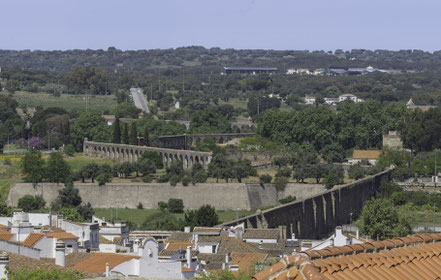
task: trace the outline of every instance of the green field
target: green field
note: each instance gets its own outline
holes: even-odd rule
[[[406,217],[409,221],[411,225],[411,226],[424,225],[432,225],[434,221],[436,226],[441,224],[441,212],[423,211],[398,209],[398,212]]]
[[[140,225],[145,221],[147,217],[161,211],[157,209],[138,209],[118,208],[118,210],[115,208],[96,208],[95,211],[95,215],[100,218],[105,217],[106,220],[125,220],[130,221],[135,224]],[[216,211],[219,216],[219,219],[222,223],[236,219],[236,211],[232,210],[227,211],[221,210]],[[238,210],[239,217],[243,217],[255,213],[255,211]],[[178,218],[184,219],[184,214],[182,213],[180,214],[174,214]]]
[[[61,97],[56,97],[51,94],[45,93],[33,93],[27,92],[19,91],[11,95],[19,103],[19,107],[23,108],[30,107],[35,107],[40,106],[44,108],[53,107],[59,107],[64,109],[67,111],[82,111],[86,109],[86,104],[85,95],[61,94]],[[106,96],[91,96],[90,99],[89,108],[94,111],[101,114],[105,112],[103,111],[109,110],[117,104],[115,99],[113,95]],[[9,95],[9,93],[5,92],[0,92],[0,95]]]

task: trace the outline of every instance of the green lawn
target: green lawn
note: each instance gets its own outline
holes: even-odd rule
[[[104,208],[98,208],[94,210],[97,217],[104,217],[108,220],[114,219],[131,221],[133,223],[140,225],[145,221],[147,217],[153,214],[160,212],[160,210],[156,209],[136,209],[118,208],[118,214],[116,217],[116,209]],[[218,210],[217,213],[219,215],[219,219],[221,223],[236,219],[236,211],[232,210],[224,211],[226,210]],[[238,210],[239,217],[246,216],[255,213],[255,211]],[[177,218],[184,219],[184,213],[175,214]]]
[[[433,219],[435,216],[435,225],[440,225],[441,223],[441,212],[437,212],[433,213],[432,211],[426,211],[408,210],[398,209],[398,212],[406,217],[409,221],[411,225],[411,226],[422,225],[432,225],[433,223]]]
[[[54,107],[59,107],[64,109],[67,111],[82,111],[86,109],[85,95],[62,94],[60,97],[55,97],[51,94],[45,93],[32,93],[28,92],[18,91],[12,95],[15,100],[19,103],[19,107],[25,108],[26,107],[33,107],[42,106],[43,108]],[[114,96],[111,95],[107,96],[91,96],[90,101],[90,109],[98,113],[102,114],[104,111],[109,110],[117,104]],[[9,93],[5,92],[0,92],[0,95],[9,95]]]

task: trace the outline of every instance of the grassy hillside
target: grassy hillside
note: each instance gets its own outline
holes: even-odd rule
[[[86,109],[86,102],[85,95],[81,95],[63,94],[62,93],[60,97],[56,97],[51,94],[45,93],[32,93],[28,92],[18,91],[11,96],[19,103],[19,107],[23,108],[30,107],[35,107],[40,106],[44,108],[51,107],[59,107],[64,109],[67,111],[81,111]],[[114,96],[90,96],[90,104],[89,108],[94,111],[101,114],[105,111],[109,110],[117,104]],[[0,92],[0,95],[9,95],[9,93],[5,92]]]

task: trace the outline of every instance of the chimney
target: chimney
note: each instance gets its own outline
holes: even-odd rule
[[[335,230],[335,236],[337,237],[338,236],[342,236],[343,235],[342,232],[342,227],[341,226],[337,226]]]
[[[133,252],[137,253],[139,249],[139,239],[135,239],[133,245]]]
[[[330,247],[334,247],[334,240],[332,237],[330,240]]]
[[[9,255],[5,252],[3,252],[0,256],[0,279],[4,279],[7,280],[8,278],[7,268],[9,265]]]
[[[359,239],[359,231],[357,228],[356,233],[356,239]]]
[[[59,241],[56,243],[55,256],[55,264],[61,266],[65,267],[65,243],[61,241]]]
[[[105,277],[108,278],[110,277],[110,274],[109,263],[106,263],[105,268]]]
[[[198,250],[198,234],[195,234],[194,237],[194,249],[197,250]]]
[[[184,227],[184,232],[186,233],[190,233],[190,227]]]
[[[230,254],[228,253],[226,253],[225,258],[225,262],[227,265],[230,261]]]
[[[187,268],[191,268],[192,257],[192,253],[191,246],[188,246],[186,252],[187,264]]]
[[[295,235],[295,233],[292,233],[291,238],[292,240],[296,240]]]

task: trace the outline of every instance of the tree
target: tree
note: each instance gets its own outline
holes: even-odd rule
[[[177,199],[171,198],[168,200],[167,209],[172,213],[183,213],[184,209],[183,199]]]
[[[78,214],[77,208],[71,207],[64,207],[59,210],[59,214],[64,216],[63,217],[63,218],[70,221],[74,221],[78,222],[83,221],[83,219],[79,213]]]
[[[231,133],[231,123],[227,119],[227,118],[214,111],[215,110],[207,109],[201,112],[194,114],[191,120],[190,127],[190,133]]]
[[[87,170],[87,177],[92,179],[92,183],[94,183],[94,179],[99,175],[100,168],[99,167],[96,163],[90,163],[85,166],[85,170]]]
[[[378,238],[379,240],[389,239],[395,237],[399,237],[406,236],[412,232],[409,222],[403,217],[399,215],[395,208],[393,208],[390,201],[382,199],[370,199],[364,206],[360,218],[362,224],[361,229],[361,234],[370,236],[374,239]]]
[[[155,164],[152,160],[146,159],[142,159],[137,162],[137,171],[141,173],[142,173],[143,176],[146,176],[152,174],[156,172],[156,168]]]
[[[164,167],[163,164],[163,160],[159,153],[149,151],[145,151],[142,155],[140,159],[139,159],[140,161],[146,159],[150,160],[154,163],[156,168],[158,169],[162,169]]]
[[[0,200],[0,217],[6,217],[4,216],[11,217],[13,212],[13,208],[7,206],[4,200]]]
[[[65,182],[71,179],[71,171],[69,166],[63,158],[63,154],[60,152],[54,152],[50,154],[50,155],[46,165],[46,175],[50,183],[51,182],[59,183],[61,182]]]
[[[185,222],[186,225],[192,227],[199,226],[203,226],[212,227],[218,224],[219,224],[219,218],[216,212],[215,208],[209,205],[203,205],[197,210],[188,210],[186,211],[184,216]]]
[[[364,169],[362,168],[360,164],[354,164],[356,165],[351,165],[348,170],[348,174],[349,178],[357,180],[363,178],[365,175]]]
[[[331,172],[324,178],[323,183],[327,189],[330,189],[336,185],[337,185],[341,182],[341,178],[338,174]]]
[[[100,173],[97,178],[97,179],[99,186],[102,186],[112,181],[112,177],[111,173],[107,173],[108,172],[104,173]]]
[[[144,133],[144,145],[146,146],[150,146],[149,133],[148,128],[145,128]]]
[[[125,144],[129,144],[129,130],[128,123],[124,123],[123,127],[122,138],[122,143]]]
[[[133,167],[134,167],[133,164],[132,164],[128,162],[123,162],[119,167],[119,172],[123,174],[125,178],[128,178],[133,171],[135,171]]]
[[[333,163],[337,162],[340,163],[344,161],[345,156],[345,152],[343,148],[340,144],[336,143],[332,143],[325,146],[324,147],[321,152],[324,159],[325,160],[329,163]]]
[[[84,279],[85,275],[81,272],[74,270],[70,270],[62,271],[57,268],[48,269],[40,267],[36,269],[31,269],[26,267],[19,270],[15,270],[11,271],[8,275],[8,280],[37,280],[42,279],[65,280],[77,280]]]
[[[63,189],[59,190],[59,194],[58,199],[59,197],[61,207],[76,207],[80,205],[82,201],[81,196],[80,198],[78,189],[74,188],[74,186],[72,182],[67,182],[66,184],[65,182],[65,186]]]
[[[129,142],[130,145],[138,145],[138,141],[137,130],[136,122],[132,122],[130,129]]]
[[[18,207],[20,208],[25,212],[29,212],[42,209],[44,208],[46,203],[43,198],[42,196],[38,195],[34,196],[30,195],[26,195],[22,197],[21,197],[18,202]]]
[[[75,151],[75,150],[72,144],[68,144],[64,150],[65,154],[71,157],[74,155]]]
[[[77,151],[81,151],[85,138],[92,141],[111,142],[112,138],[112,134],[111,130],[102,116],[92,111],[86,110],[77,118],[75,120],[71,130],[71,139],[72,143]]]
[[[5,88],[8,92],[13,93],[15,93],[18,89],[19,91],[20,85],[19,81],[10,79],[10,80],[7,81]]]
[[[44,177],[44,161],[41,156],[41,152],[31,148],[24,156],[21,162],[21,168],[24,175],[24,180],[27,182],[31,182],[34,186],[38,183],[41,182]]]
[[[176,176],[179,178],[183,177],[184,175],[184,171],[183,164],[181,160],[176,160],[172,162],[172,164],[168,167],[166,169],[166,173],[171,176]]]
[[[84,219],[82,220],[91,221],[92,217],[95,213],[95,212],[90,203],[89,201],[86,205],[80,205],[76,207],[78,214]]]
[[[237,179],[239,183],[242,183],[242,179],[251,176],[255,176],[257,175],[257,171],[251,166],[251,162],[247,159],[240,159],[236,162],[235,162],[232,169],[233,173],[233,177]]]
[[[271,183],[272,179],[272,176],[268,174],[264,174],[259,176],[259,181],[261,185],[266,184],[267,184]]]
[[[121,133],[120,122],[119,117],[116,117],[116,118],[112,126],[113,126],[113,135],[112,142],[118,144],[122,143],[121,142]]]

